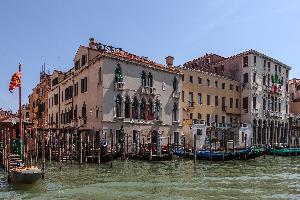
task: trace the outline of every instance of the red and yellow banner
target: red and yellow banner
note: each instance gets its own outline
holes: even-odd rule
[[[21,86],[21,78],[22,76],[20,71],[17,72],[12,76],[9,87],[9,91],[12,93],[14,89]]]

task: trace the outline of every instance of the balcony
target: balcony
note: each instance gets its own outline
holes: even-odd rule
[[[193,119],[192,123],[194,124],[205,125],[205,120],[195,119]]]
[[[156,93],[156,88],[147,86],[142,86],[141,89],[141,94],[144,95],[155,95]]]
[[[180,92],[176,91],[173,91],[173,98],[178,99],[180,98]]]
[[[271,86],[265,85],[263,85],[263,90],[268,93],[271,92],[272,92],[272,90]]]
[[[252,84],[252,88],[253,90],[257,90],[258,88],[258,83],[254,82]]]
[[[124,85],[126,84],[123,82],[115,82],[115,89],[118,90],[124,90],[125,89]]]
[[[255,73],[257,72],[257,67],[254,66],[252,69],[252,72]]]

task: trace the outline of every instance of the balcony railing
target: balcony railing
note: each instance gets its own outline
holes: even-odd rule
[[[156,93],[156,88],[147,86],[142,86],[141,89],[141,94],[146,95],[155,95]]]
[[[180,98],[180,92],[176,91],[173,91],[173,98],[178,99]]]
[[[115,89],[118,90],[124,90],[125,89],[124,85],[126,84],[123,82],[115,82]]]

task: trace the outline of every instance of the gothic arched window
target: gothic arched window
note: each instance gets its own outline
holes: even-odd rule
[[[144,98],[141,100],[140,109],[141,117],[142,119],[146,119],[147,118],[147,114],[146,111],[147,111],[146,107],[147,107],[145,99]]]
[[[117,95],[115,103],[116,105],[116,117],[122,117],[122,98],[120,94],[118,95]]]
[[[161,105],[159,100],[157,99],[155,102],[155,116],[156,120],[160,120]]]
[[[153,101],[150,99],[149,98],[147,109],[148,109],[147,114],[148,112],[148,119],[150,120],[154,120],[154,114]]]
[[[125,101],[125,118],[130,118],[131,117],[130,114],[130,106],[131,108],[130,103],[130,97],[128,96],[126,96]]]
[[[139,118],[138,107],[138,101],[137,97],[134,97],[132,104],[132,118],[134,119],[138,119]]]
[[[142,71],[141,78],[141,80],[142,86],[146,86],[147,85],[146,80],[146,75],[145,71]]]
[[[153,76],[151,72],[149,72],[148,77],[148,85],[149,87],[153,87]]]

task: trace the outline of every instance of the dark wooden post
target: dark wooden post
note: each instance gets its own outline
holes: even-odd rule
[[[196,162],[197,155],[196,144],[196,134],[194,134],[194,162]]]
[[[82,131],[80,131],[79,135],[80,133],[80,165],[82,165],[83,159],[83,151],[82,153],[83,149],[83,142],[82,135]]]
[[[113,154],[113,145],[114,141],[113,138],[113,134],[112,130],[110,130],[111,144],[111,166],[112,168]]]

